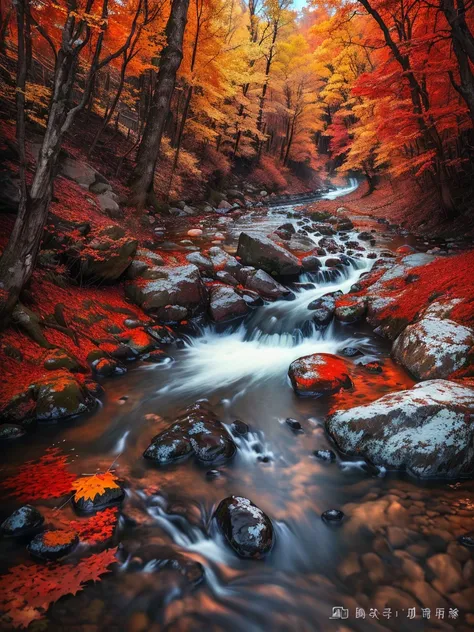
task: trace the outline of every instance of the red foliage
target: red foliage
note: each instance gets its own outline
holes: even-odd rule
[[[93,546],[107,542],[113,535],[118,519],[118,507],[107,508],[90,516],[70,521],[63,511],[56,509],[42,508],[41,512],[45,518],[45,522],[50,526],[59,529],[66,529],[75,531],[82,542],[88,545]]]
[[[48,448],[43,456],[37,461],[29,461],[20,466],[18,473],[5,479],[1,484],[2,489],[9,490],[7,495],[16,497],[22,502],[31,502],[39,499],[60,497],[72,491],[72,483],[77,477],[67,470],[67,456],[63,455],[58,448]]]
[[[2,621],[15,628],[26,628],[33,621],[42,618],[50,605],[62,597],[69,594],[75,595],[84,588],[86,583],[90,581],[99,581],[102,575],[109,572],[109,567],[115,560],[116,547],[90,556],[73,563],[61,564],[22,564],[9,569],[8,573],[0,577],[0,605],[3,612]]]
[[[474,285],[472,281],[472,272],[474,268],[474,250],[452,257],[439,259],[430,264],[416,268],[410,269],[410,282],[408,283],[406,277],[398,278],[385,283],[386,295],[395,296],[396,302],[388,305],[381,314],[381,318],[401,318],[410,322],[425,308],[431,303],[437,301],[443,302],[455,298],[460,300],[451,313],[451,318],[460,323],[473,326],[474,322]]]

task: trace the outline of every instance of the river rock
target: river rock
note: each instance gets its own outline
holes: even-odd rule
[[[313,312],[311,315],[313,321],[318,328],[325,328],[332,320],[334,315],[336,302],[336,296],[333,294],[328,294],[313,301],[308,305],[308,309]]]
[[[220,421],[205,403],[199,402],[192,406],[168,428],[154,437],[150,445],[144,452],[144,457],[159,465],[165,465],[190,456],[194,454],[198,461],[204,464],[208,464],[228,460],[235,454],[236,447],[234,442]]]
[[[237,277],[241,269],[242,265],[235,257],[226,252],[221,248],[217,246],[214,246],[209,249],[209,256],[215,273],[222,272],[226,272]]]
[[[327,420],[327,428],[340,450],[350,455],[368,458],[373,464],[392,469],[406,470],[413,475],[424,478],[431,477],[441,478],[472,475],[474,471],[474,390],[461,384],[444,380],[433,380],[417,384],[411,389],[386,395],[372,403],[333,413]]]
[[[28,550],[31,556],[42,561],[53,561],[65,556],[73,550],[79,542],[79,538],[77,533],[71,530],[59,530],[47,530],[35,536],[28,546]]]
[[[0,424],[0,441],[6,441],[18,439],[22,437],[26,434],[26,430],[22,427],[18,425],[14,424]]]
[[[226,286],[214,286],[210,292],[210,312],[212,319],[216,322],[222,322],[245,316],[249,309],[246,302],[233,288]]]
[[[363,319],[367,310],[367,302],[365,297],[358,297],[349,295],[345,295],[336,300],[334,314],[336,319],[345,323],[354,323]]]
[[[394,358],[412,374],[416,379],[427,380],[448,377],[468,362],[468,352],[474,344],[474,331],[451,320],[426,315],[417,322],[406,327],[395,341],[392,351]]]
[[[318,257],[313,255],[305,256],[301,261],[303,269],[304,270],[309,272],[318,270],[322,265],[321,261]]]
[[[187,261],[197,267],[201,273],[205,274],[212,274],[214,271],[214,267],[212,262],[210,258],[205,256],[199,252],[193,252],[186,256]]]
[[[236,496],[230,496],[221,501],[214,515],[221,531],[230,545],[240,558],[262,559],[272,548],[274,540],[273,527],[270,519],[266,514],[247,498]]]
[[[286,245],[291,252],[304,253],[312,252],[316,246],[315,242],[309,237],[298,233],[292,235],[288,244]]]
[[[263,270],[255,270],[249,272],[246,277],[245,284],[246,288],[255,292],[261,296],[264,299],[272,301],[283,298],[288,298],[293,295],[290,290],[279,283]]]
[[[340,510],[335,509],[325,510],[321,516],[322,520],[327,523],[332,524],[337,524],[342,521],[344,517],[344,513]]]
[[[296,360],[290,365],[288,374],[293,388],[297,395],[318,396],[332,394],[338,392],[342,388],[350,388],[352,384],[346,363],[338,356],[322,353],[305,356]]]
[[[51,421],[76,415],[92,410],[95,406],[96,402],[90,395],[87,389],[69,374],[65,374],[45,378],[36,383],[33,388],[36,402],[36,406],[35,415],[38,420],[45,421]]]
[[[206,289],[201,279],[198,268],[194,265],[173,267],[169,266],[162,266],[159,270],[160,277],[146,282],[141,279],[132,281],[125,286],[125,293],[130,300],[141,307],[148,313],[155,315],[159,318],[165,315],[165,307],[170,305],[183,307],[194,310],[207,304],[207,296]]]
[[[12,537],[21,536],[35,530],[43,524],[44,518],[36,508],[30,505],[24,505],[13,512],[1,525],[1,533],[6,536]]]
[[[82,496],[77,499],[73,495],[73,505],[76,510],[83,513],[88,513],[97,511],[109,506],[118,504],[124,497],[124,492],[122,487],[116,485],[112,487],[106,487],[102,493],[96,493],[93,498],[87,498]]]
[[[290,276],[298,275],[301,271],[302,267],[300,261],[292,254],[266,237],[256,235],[252,235],[242,232],[239,238],[237,254],[244,265],[250,265],[268,272],[283,276],[289,275]]]

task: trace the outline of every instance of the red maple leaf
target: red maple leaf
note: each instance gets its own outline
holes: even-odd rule
[[[109,572],[109,566],[115,562],[115,555],[117,548],[112,548],[82,559],[74,564],[70,563],[64,564],[57,563],[41,565],[37,564],[21,564],[10,569],[7,574],[0,577],[0,609],[4,614],[0,620],[4,623],[17,628],[27,627],[31,621],[42,618],[51,604],[67,594],[75,594],[84,589],[85,584],[90,581],[99,581],[102,575]]]
[[[9,491],[7,495],[16,497],[22,502],[29,502],[40,499],[60,497],[72,491],[72,484],[76,477],[67,470],[67,456],[62,454],[58,448],[48,448],[43,456],[38,461],[29,461],[20,466],[18,473],[6,479],[1,483],[1,487]]]

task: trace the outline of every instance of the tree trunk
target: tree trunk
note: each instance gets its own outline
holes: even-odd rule
[[[70,128],[77,112],[84,108],[90,93],[90,84],[98,66],[101,47],[103,40],[103,30],[97,38],[93,59],[86,83],[83,98],[79,104],[71,108],[70,103],[80,51],[87,45],[91,32],[84,19],[76,24],[75,11],[76,5],[73,1],[63,29],[62,44],[57,56],[52,94],[46,128],[36,165],[36,169],[30,190],[26,190],[25,175],[26,164],[25,149],[24,88],[26,80],[27,64],[27,53],[25,43],[26,0],[17,0],[18,32],[17,113],[17,136],[19,144],[20,158],[21,194],[18,214],[9,241],[0,261],[0,325],[5,325],[19,297],[21,290],[30,280],[36,261],[52,195],[53,169],[59,153],[64,135]],[[103,18],[107,15],[107,0],[103,0]],[[91,6],[89,1],[85,11],[90,11]]]
[[[153,179],[162,139],[163,133],[170,108],[170,104],[176,81],[176,75],[182,60],[183,37],[186,25],[189,0],[173,0],[169,19],[166,28],[167,44],[161,55],[160,66],[155,89],[142,140],[137,153],[136,165],[130,182],[131,194],[129,203],[139,208],[143,208],[147,203],[154,203]]]
[[[442,9],[451,28],[451,33],[453,48],[459,67],[460,84],[457,83],[452,73],[450,73],[451,82],[467,104],[472,122],[474,127],[474,76],[470,65],[474,63],[474,37],[470,31],[465,19],[465,11],[463,2],[458,1],[458,8],[455,7],[454,0],[442,0],[441,5]]]

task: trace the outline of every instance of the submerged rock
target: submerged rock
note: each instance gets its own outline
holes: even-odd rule
[[[183,416],[179,418],[168,428],[154,437],[150,445],[144,452],[144,457],[160,465],[166,465],[190,456],[194,454],[199,462],[206,464],[224,461],[231,458],[237,449],[234,442],[220,421],[205,403],[199,402],[187,409]]]
[[[63,557],[72,551],[76,547],[79,542],[79,538],[77,533],[71,530],[47,530],[35,536],[28,546],[28,551],[33,557],[43,561],[52,561]]]
[[[221,531],[239,557],[246,558],[260,559],[270,551],[273,545],[274,539],[273,527],[271,521],[267,515],[247,498],[236,496],[231,496],[221,501],[214,515]]]
[[[302,427],[300,422],[295,419],[291,418],[286,418],[285,422],[292,430],[297,431],[302,430]]]
[[[40,527],[44,523],[44,518],[36,508],[30,505],[24,505],[13,512],[1,525],[1,534],[8,536],[21,536],[27,533],[29,533]]]
[[[283,276],[287,275],[291,276],[300,274],[302,267],[300,261],[292,254],[266,237],[255,235],[250,235],[244,232],[240,234],[237,254],[240,258],[243,264],[253,266],[261,269],[269,273],[273,273]]]
[[[474,345],[474,331],[451,320],[437,317],[427,314],[414,324],[407,326],[395,341],[392,351],[394,358],[412,374],[415,378],[423,380],[446,378],[465,365],[468,361],[468,353]]]
[[[305,356],[294,361],[290,366],[288,374],[292,385],[295,392],[299,395],[319,396],[332,394],[337,392],[342,388],[350,388],[352,384],[346,363],[342,359],[337,356],[323,353]]]
[[[341,450],[349,455],[364,457],[376,465],[392,469],[406,470],[413,475],[424,478],[431,477],[441,478],[472,475],[474,470],[474,389],[461,384],[444,380],[434,380],[416,384],[412,389],[386,395],[373,403],[342,411],[337,411],[328,417],[326,425],[329,432]]]

